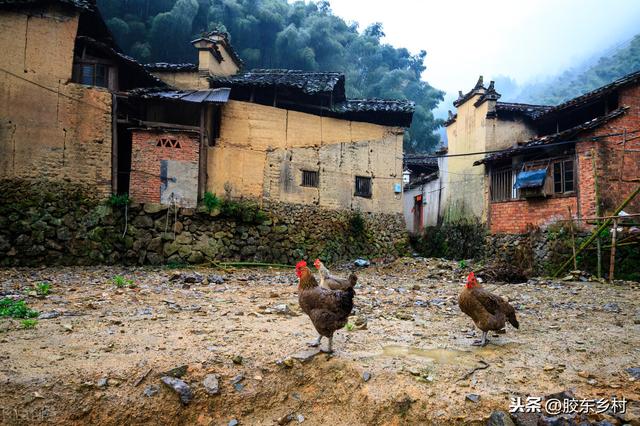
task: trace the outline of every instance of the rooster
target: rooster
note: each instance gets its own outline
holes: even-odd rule
[[[475,324],[483,333],[481,341],[476,341],[472,344],[484,346],[488,343],[487,336],[489,330],[499,330],[503,329],[507,320],[514,328],[519,328],[519,324],[517,320],[514,308],[502,298],[487,291],[480,286],[473,272],[467,276],[467,283],[464,290],[460,293],[458,302],[461,310],[466,314],[471,317]]]
[[[333,335],[335,331],[345,326],[353,307],[353,300],[355,293],[352,286],[345,290],[332,290],[320,287],[312,274],[305,261],[299,261],[296,266],[296,274],[299,279],[299,304],[303,312],[308,315],[319,335],[317,339],[308,345],[315,347],[319,346],[323,336],[328,338],[328,349],[323,352],[333,353]]]
[[[320,274],[320,287],[333,290],[346,290],[354,287],[357,282],[357,276],[353,273],[346,279],[333,276],[330,272],[319,259],[315,259],[314,265],[318,270]]]

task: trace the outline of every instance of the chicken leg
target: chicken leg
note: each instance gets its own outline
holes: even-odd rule
[[[473,342],[472,345],[477,346],[481,346],[483,347],[487,345],[488,341],[487,336],[488,332],[487,331],[483,331],[482,336],[482,340],[478,340]]]
[[[333,336],[332,336],[328,338],[328,345],[327,350],[323,350],[321,349],[322,352],[329,354],[333,353],[332,345],[333,343]]]
[[[320,335],[318,335],[317,339],[313,341],[308,343],[307,345],[311,347],[318,347],[321,343],[322,336]]]

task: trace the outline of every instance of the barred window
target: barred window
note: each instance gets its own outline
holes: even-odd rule
[[[318,187],[319,185],[319,173],[318,171],[314,171],[302,170],[302,181],[301,186],[306,187]]]
[[[371,178],[369,177],[356,176],[355,181],[355,195],[357,196],[369,198],[372,196],[371,183]]]
[[[491,202],[497,202],[518,198],[513,186],[513,170],[510,166],[509,168],[500,169],[491,171],[491,188],[490,186]]]

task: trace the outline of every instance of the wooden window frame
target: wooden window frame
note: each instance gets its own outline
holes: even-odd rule
[[[490,202],[495,203],[508,201],[518,199],[518,191],[514,189],[515,177],[515,172],[512,166],[495,169],[491,169],[490,180]],[[497,186],[501,186],[501,188],[497,188]]]
[[[367,176],[355,176],[355,188],[354,195],[359,197],[366,198],[372,198],[372,178]],[[363,188],[363,185],[367,187]],[[363,191],[365,189],[368,191]]]
[[[576,193],[576,162],[574,157],[564,157],[551,162],[550,166],[551,172],[551,179],[553,183],[552,190],[552,195],[557,196],[561,196]],[[560,181],[557,181],[556,171],[559,167]],[[571,182],[571,189],[567,191],[567,182]],[[571,179],[567,179],[567,175],[570,170]],[[567,163],[572,162],[569,170],[567,167]],[[556,190],[559,184],[560,190]]]

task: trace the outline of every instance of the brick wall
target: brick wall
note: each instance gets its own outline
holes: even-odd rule
[[[580,190],[580,208],[582,216],[595,216],[595,180],[593,170],[593,159],[595,158],[597,173],[597,179],[602,215],[609,214],[640,184],[640,139],[634,139],[640,137],[640,132],[633,132],[640,129],[640,86],[626,88],[620,92],[619,105],[629,107],[626,113],[595,130],[585,134],[580,137],[601,136],[627,131],[626,143],[624,136],[608,136],[604,139],[596,142],[587,142],[579,143],[576,147],[578,159]],[[640,198],[637,198],[624,209],[628,212],[640,213]]]
[[[495,234],[502,233],[518,234],[527,232],[528,225],[539,226],[548,224],[560,219],[567,219],[569,216],[568,207],[570,207],[574,216],[577,208],[577,199],[574,195],[569,197],[555,197],[543,199],[520,200],[492,203],[490,206],[490,231]]]
[[[181,131],[171,131],[147,129],[134,129],[132,133],[132,155],[130,189],[130,196],[135,202],[142,203],[148,202],[159,203],[161,198],[161,160],[170,160],[183,161],[193,164],[197,169],[199,160],[199,136],[197,132]]]
[[[492,233],[524,233],[528,224],[539,226],[550,223],[559,218],[568,218],[567,206],[571,207],[574,216],[591,217],[596,216],[596,180],[602,215],[609,215],[640,183],[640,132],[633,132],[640,129],[640,86],[631,86],[620,91],[619,105],[629,107],[625,114],[592,131],[583,133],[578,137],[583,138],[623,133],[626,129],[627,135],[609,136],[597,141],[581,142],[576,145],[577,177],[578,192],[576,197],[553,198],[538,200],[521,200],[490,204],[490,229]],[[624,210],[630,213],[640,213],[640,197],[636,197]]]

